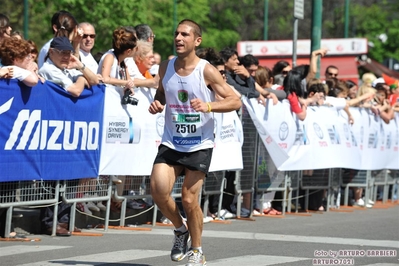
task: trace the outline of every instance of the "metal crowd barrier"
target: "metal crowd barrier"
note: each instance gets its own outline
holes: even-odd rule
[[[212,195],[219,195],[217,218],[219,219],[220,217],[220,212],[222,208],[223,195],[224,189],[226,184],[225,171],[217,171],[215,172],[209,172],[207,176],[203,185],[202,191],[202,195],[205,196],[203,207],[203,216],[205,219],[207,215],[207,211],[209,207],[209,196]]]
[[[60,189],[61,194],[62,198],[65,203],[72,204],[70,216],[69,227],[70,232],[73,232],[75,225],[76,213],[76,209],[77,203],[89,202],[106,201],[106,211],[105,215],[104,230],[106,231],[108,230],[110,211],[110,201],[112,189],[111,182],[113,181],[107,176],[102,176],[95,178],[91,178],[68,180],[64,181]]]
[[[345,187],[344,204],[346,206],[348,205],[349,189],[349,188],[356,187],[360,187],[364,188],[365,200],[364,199],[365,205],[366,205],[371,198],[372,188],[372,184],[371,171],[362,170],[344,169],[343,168],[342,182],[342,186]],[[349,172],[351,171],[355,171],[355,173],[353,174],[346,174],[344,173]]]
[[[327,205],[327,210],[332,206],[338,209],[340,208],[341,196],[342,173],[342,168],[333,168],[331,169],[330,170],[330,177],[331,193],[327,195],[328,199],[327,197],[328,202],[332,205]]]
[[[302,174],[301,184],[301,188],[305,190],[305,210],[308,210],[309,204],[309,190],[327,190],[327,195],[329,195],[333,194],[332,190],[331,169],[318,169],[316,170],[309,170],[313,173],[310,175],[306,175]],[[327,211],[328,211],[330,204],[330,197],[327,197]]]
[[[277,168],[274,164],[269,153],[261,141],[258,141],[257,167],[257,178],[255,182],[256,184],[256,194],[261,193],[260,202],[260,213],[263,213],[264,194],[269,192],[276,191],[283,191],[282,211],[282,215],[286,214],[285,213],[287,202],[287,191],[288,181],[285,176],[284,172],[277,170]],[[272,174],[272,176],[269,175]]]
[[[117,187],[118,185],[113,184],[113,190],[112,188],[113,193],[112,197],[117,201],[121,201],[122,202],[120,218],[120,226],[125,226],[126,215],[126,211],[128,200],[147,199],[151,199],[150,186],[150,176],[127,176],[121,177],[123,188],[122,195],[119,195]],[[149,207],[145,209],[143,209],[143,213],[149,211]]]
[[[241,217],[241,198],[244,193],[250,193],[254,196],[254,181],[256,177],[257,167],[257,162],[256,158],[258,151],[259,144],[258,146],[259,139],[258,135],[257,130],[246,108],[243,104],[241,118],[243,129],[244,138],[244,142],[242,148],[243,166],[243,170],[236,172],[235,187],[236,194],[237,198],[237,217]],[[253,201],[251,200],[250,210],[254,209],[253,208]],[[252,216],[252,211],[249,215]]]
[[[288,194],[287,213],[291,213],[292,208],[293,192],[295,192],[295,197],[294,195],[295,201],[295,212],[298,212],[299,206],[299,196],[300,184],[302,175],[302,171],[285,171],[284,173],[285,179],[285,181],[287,185]]]
[[[381,186],[382,187],[382,191],[384,198],[385,198],[388,193],[388,190],[389,186],[387,183],[387,169],[383,169],[381,170],[371,171],[372,185],[373,183],[372,196],[370,197],[374,202],[377,200],[378,190]],[[387,202],[385,201],[387,200],[383,200],[383,203]]]
[[[399,170],[395,170],[389,169],[387,171],[387,184],[388,186],[392,186],[391,191],[391,201],[393,202],[395,201],[395,197],[396,195],[396,200],[399,200]],[[388,192],[386,195],[384,192],[384,199],[387,200],[388,200]]]
[[[5,230],[5,237],[9,236],[11,230],[13,207],[22,207],[44,205],[54,205],[54,213],[58,213],[59,190],[59,181],[46,181],[35,180],[31,181],[0,182],[0,208],[7,208]],[[57,223],[57,216],[55,215],[53,219],[53,234],[54,236]]]

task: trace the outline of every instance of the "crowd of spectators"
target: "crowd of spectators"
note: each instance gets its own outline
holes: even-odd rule
[[[59,11],[54,14],[51,20],[51,29],[54,35],[39,51],[33,40],[24,40],[22,35],[16,31],[12,32],[9,19],[0,13],[0,56],[1,62],[0,79],[18,79],[24,86],[33,87],[40,82],[52,82],[58,84],[73,97],[79,97],[83,90],[99,83],[111,84],[115,90],[121,97],[127,93],[133,96],[137,87],[157,88],[159,81],[158,70],[161,56],[153,51],[154,32],[148,25],[144,24],[116,28],[110,36],[113,45],[109,50],[95,55],[91,54],[96,38],[96,32],[93,24],[86,22],[79,23],[73,15],[66,11]],[[351,124],[356,123],[350,113],[349,107],[353,106],[369,108],[387,124],[394,118],[394,113],[399,111],[399,90],[398,81],[387,76],[378,78],[372,73],[365,73],[359,83],[355,80],[340,80],[337,66],[328,66],[324,71],[325,79],[317,79],[317,60],[329,52],[325,49],[320,49],[310,53],[308,65],[292,66],[286,61],[280,61],[272,66],[259,65],[259,60],[250,54],[240,57],[235,49],[226,47],[219,52],[211,48],[204,48],[197,51],[198,56],[209,61],[220,73],[237,95],[249,98],[256,98],[259,104],[265,105],[270,98],[275,105],[278,101],[288,100],[293,114],[300,120],[306,119],[308,106],[317,105],[328,105],[345,111]],[[273,204],[274,192],[265,194],[260,207],[260,194],[244,193],[243,198],[243,206],[240,211],[242,217],[256,214],[281,215],[281,206]],[[227,200],[223,200],[223,209],[218,213],[217,206],[218,198],[214,197],[208,214],[213,217],[234,218],[237,212],[235,202],[240,199],[226,196]],[[57,235],[70,236],[69,227],[68,204],[59,208]],[[106,209],[101,202],[93,202],[89,200],[79,205],[81,211],[88,214]],[[53,211],[48,207],[42,214],[43,232],[51,233]],[[226,171],[227,185],[225,192],[227,196],[236,194],[234,187],[235,173]],[[354,205],[371,207],[374,202],[364,202],[361,188],[354,188]],[[323,205],[324,191],[315,191],[313,209],[321,211],[326,209]],[[114,182],[120,195],[125,193],[125,176],[112,176]],[[145,202],[138,200],[132,200],[126,205],[133,209],[143,209],[147,206]],[[283,174],[278,171],[269,157],[269,175],[278,178]],[[252,145],[251,138],[245,138],[247,129],[255,125],[244,124],[244,145]],[[120,202],[113,202],[111,211],[120,212]],[[244,158],[244,169],[254,165],[250,158]],[[90,184],[90,179],[81,179],[79,184],[83,187]],[[303,176],[313,176],[313,170],[303,170]],[[79,192],[81,197],[86,197],[84,189]],[[238,115],[248,116],[245,110]]]

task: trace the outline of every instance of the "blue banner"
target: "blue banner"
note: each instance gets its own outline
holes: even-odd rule
[[[94,86],[90,88],[86,88],[78,98],[72,96],[58,85],[48,82],[30,88],[15,80],[7,80],[1,79],[0,85],[0,182],[9,181],[38,180],[62,180],[97,177],[99,172],[100,150],[102,134],[102,123],[104,108],[104,98],[105,86]]]

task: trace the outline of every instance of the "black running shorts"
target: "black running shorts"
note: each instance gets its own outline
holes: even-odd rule
[[[170,165],[181,165],[193,171],[199,171],[203,172],[207,174],[210,166],[213,149],[212,148],[206,149],[201,150],[193,152],[182,152],[176,151],[164,145],[159,145],[158,153],[155,159],[154,164],[163,163]]]

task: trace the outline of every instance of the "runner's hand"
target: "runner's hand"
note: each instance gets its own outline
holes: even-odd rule
[[[154,100],[156,101],[152,102],[149,108],[149,112],[152,114],[161,113],[163,111],[164,107],[164,105],[162,105],[158,100]]]

